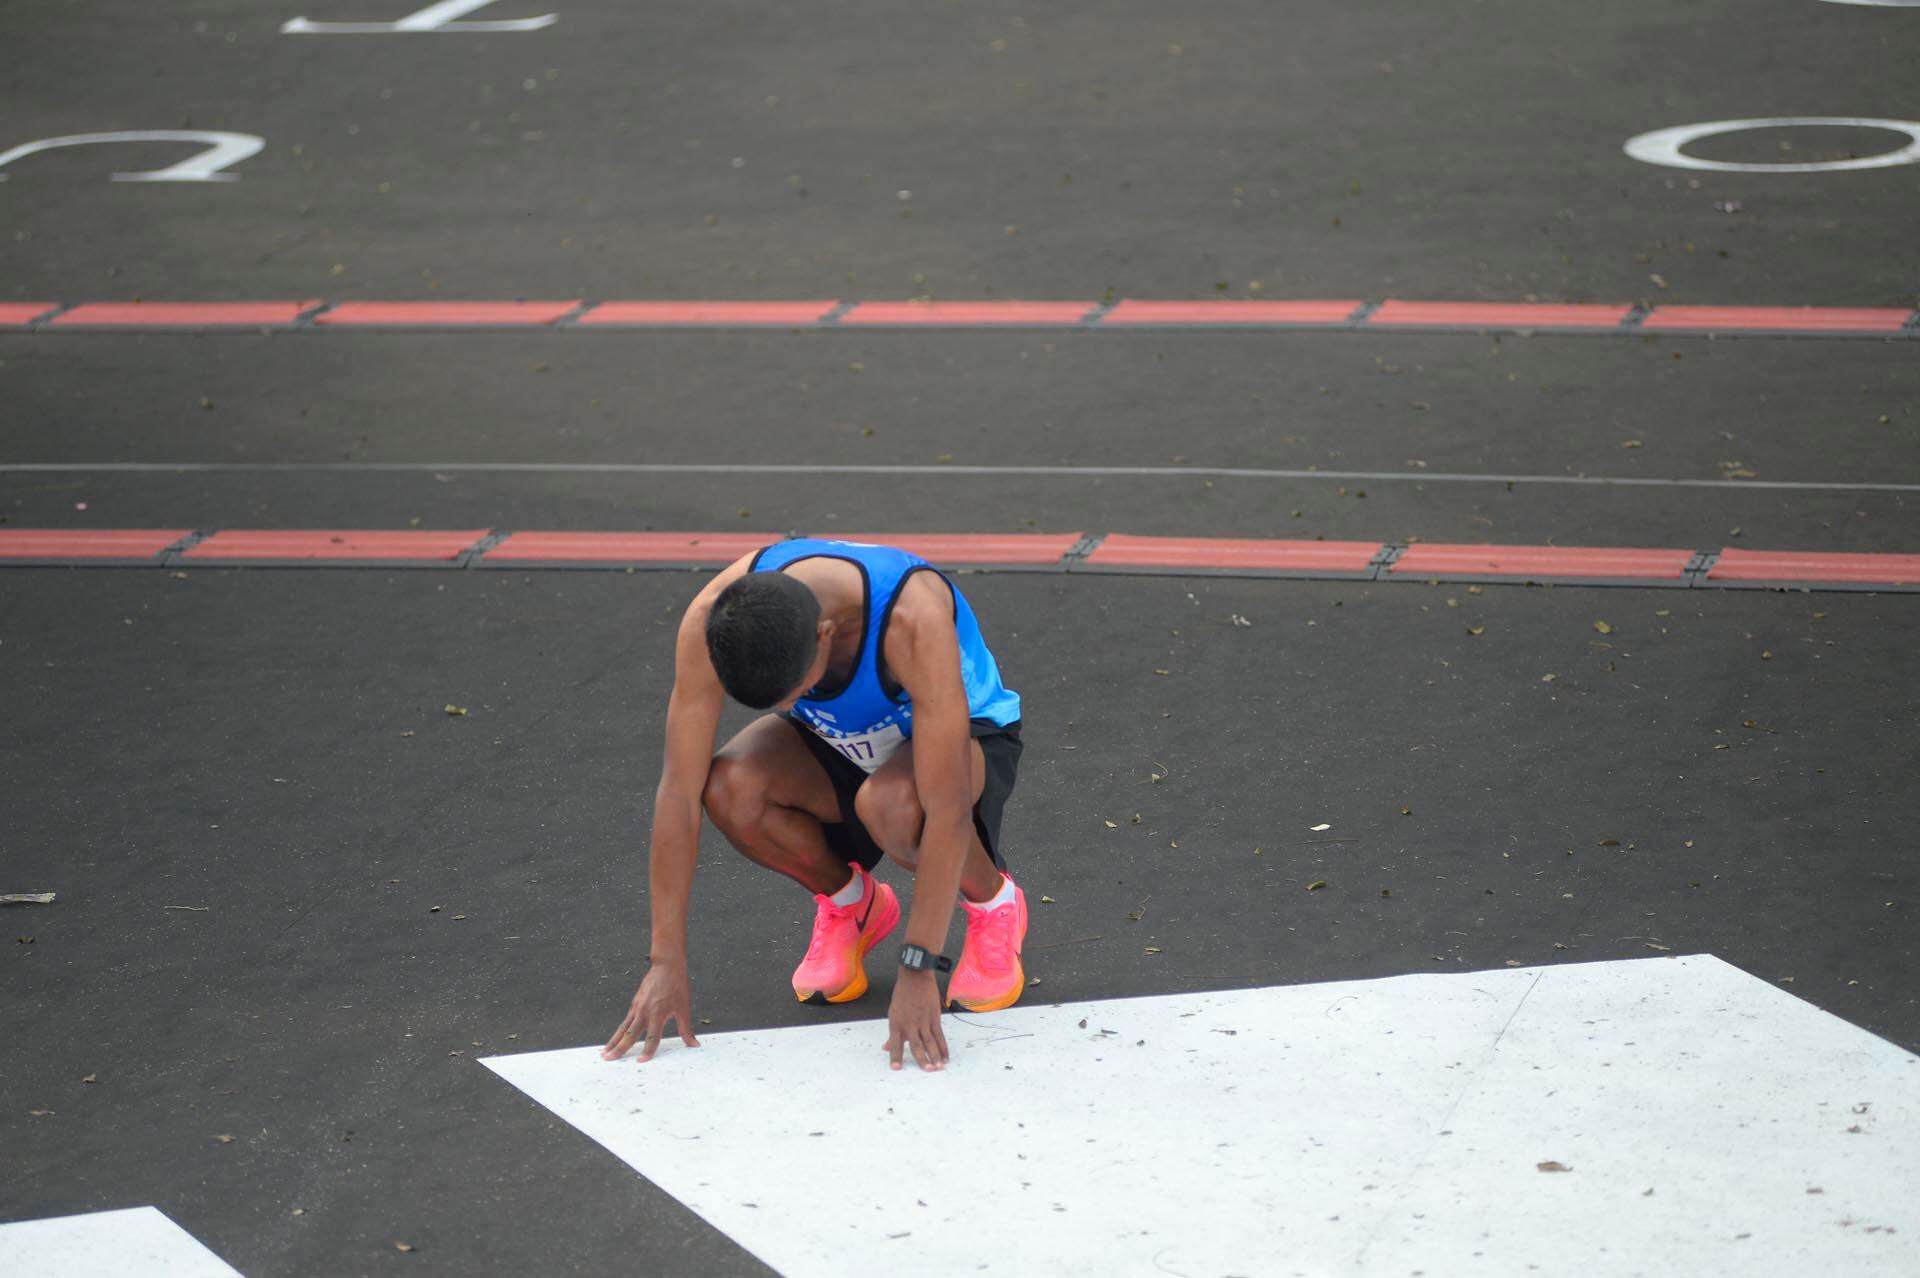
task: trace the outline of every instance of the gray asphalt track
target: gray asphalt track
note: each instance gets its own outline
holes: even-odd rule
[[[628,7],[558,0],[559,23],[532,36],[284,37],[283,19],[399,18],[406,4],[19,3],[8,8],[0,88],[9,145],[97,130],[223,128],[267,139],[230,184],[110,184],[107,173],[180,159],[179,147],[53,150],[0,169],[0,297],[21,299],[1266,296],[1913,306],[1920,292],[1912,228],[1920,166],[1838,174],[1688,174],[1626,159],[1625,138],[1671,124],[1788,114],[1907,118],[1920,34],[1914,13],[1816,3],[1086,6],[1047,15],[998,4],[934,14],[866,3]],[[385,1272],[765,1272],[747,1253],[478,1067],[473,1056],[598,1040],[619,1020],[645,953],[644,841],[675,619],[701,575],[192,570],[0,569],[0,891],[58,890],[60,902],[1,914],[0,1222],[154,1202],[248,1277]],[[0,335],[0,514],[10,526],[1054,531],[1919,552],[1912,343],[1259,333],[640,333],[73,335]],[[1920,1047],[1914,868],[1914,597],[983,575],[963,581],[1028,712],[1028,751],[1008,822],[1010,857],[1037,897],[1029,966],[1055,1000],[1708,950],[1908,1049]],[[708,833],[693,936],[696,1012],[718,1030],[815,1021],[784,990],[811,908],[802,894],[741,864]],[[1805,129],[1725,136],[1698,153],[1752,161],[1886,150],[1887,134]],[[626,464],[934,467],[899,479],[631,472]],[[1286,470],[1287,476],[982,474],[978,467]],[[176,473],[20,470],[18,464],[258,466]],[[1688,480],[1686,487],[1547,483],[1525,477]]]

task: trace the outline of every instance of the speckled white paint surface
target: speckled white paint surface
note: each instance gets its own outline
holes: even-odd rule
[[[143,1207],[0,1225],[0,1274],[8,1278],[240,1278],[239,1274],[156,1208]]]
[[[855,1275],[1393,1275],[1850,1275],[1920,1275],[1920,1059],[1706,955],[1019,1008],[947,1022],[955,1062],[941,1074],[886,1069],[883,1021],[710,1035],[698,1051],[670,1044],[648,1065],[602,1062],[592,1047],[492,1058],[483,1062],[789,1278]],[[831,1110],[804,1103],[827,1081]]]

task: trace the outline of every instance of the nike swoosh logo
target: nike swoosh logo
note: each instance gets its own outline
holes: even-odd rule
[[[870,895],[867,907],[858,921],[858,928],[863,933],[878,899],[877,885]]]

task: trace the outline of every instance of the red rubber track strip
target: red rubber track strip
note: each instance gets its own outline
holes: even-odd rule
[[[1638,327],[1644,331],[1703,332],[1769,332],[1900,333],[1913,312],[1909,310],[1884,308],[1764,307],[1662,306],[1654,308]]]
[[[460,531],[424,530],[229,530],[217,532],[180,554],[182,560],[228,562],[262,561],[453,562],[490,533],[487,529]]]
[[[0,560],[36,560],[129,559],[156,558],[166,549],[189,535],[189,530],[54,529],[0,528]]]
[[[1729,548],[1721,551],[1717,561],[1707,574],[1707,581],[1778,582],[1788,583],[1811,582],[1900,585],[1920,584],[1920,555],[1906,554],[1755,551]]]
[[[1259,300],[1243,299],[1145,300],[1126,299],[1119,302],[1099,322],[1100,327],[1122,327],[1136,325],[1339,325],[1348,322],[1364,303],[1358,300]]]
[[[836,301],[608,301],[591,307],[574,322],[582,326],[809,326],[817,324],[840,303]]]
[[[1574,578],[1587,579],[1683,579],[1696,552],[1685,549],[1579,548],[1547,546],[1508,546],[1419,543],[1410,545],[1389,568],[1390,576],[1416,578],[1457,578],[1461,576],[1509,577],[1519,579]]]
[[[877,301],[857,303],[839,319],[840,326],[958,326],[1031,325],[1056,326],[1076,324],[1096,309],[1095,302],[1014,301],[1016,300],[957,302]]]
[[[35,319],[57,309],[58,303],[0,303],[0,328],[23,327]]]
[[[579,308],[579,301],[542,301],[386,302],[344,302],[315,317],[314,324],[335,327],[362,326],[380,327],[439,326],[472,327],[523,327],[550,325]]]
[[[303,312],[320,304],[316,301],[265,301],[261,302],[131,302],[83,303],[56,317],[48,326],[55,328],[109,327],[116,328],[194,328],[235,326],[252,328],[292,326]]]
[[[1129,567],[1210,570],[1301,571],[1366,572],[1384,547],[1383,543],[1298,540],[1249,540],[1161,537],[1110,534],[1083,562],[1090,567]]]
[[[1633,310],[1628,305],[1525,303],[1463,303],[1387,300],[1366,319],[1366,327],[1451,327],[1522,329],[1607,329],[1617,327]]]
[[[483,563],[539,563],[562,564],[625,563],[728,564],[760,548],[780,540],[779,534],[741,532],[715,533],[531,532],[513,532],[481,556]]]
[[[888,545],[917,555],[937,565],[956,564],[990,566],[1054,566],[1083,539],[1080,533],[1050,534],[848,534],[837,532],[816,532],[810,535],[852,542]]]

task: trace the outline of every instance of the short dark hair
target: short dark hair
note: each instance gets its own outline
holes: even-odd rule
[[[711,662],[727,694],[750,709],[767,709],[791,693],[807,674],[816,656],[820,607],[817,597],[805,584],[779,571],[750,572],[729,585],[715,600],[706,622],[706,641]]]

